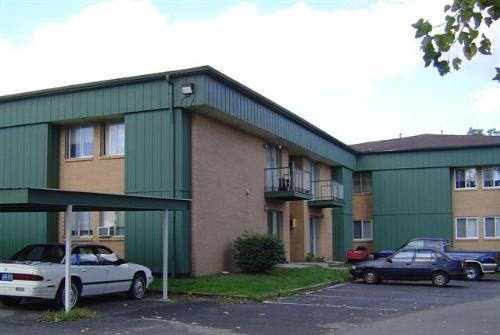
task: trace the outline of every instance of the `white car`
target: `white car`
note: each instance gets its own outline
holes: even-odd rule
[[[65,250],[64,244],[34,244],[26,246],[8,260],[0,262],[0,301],[5,305],[18,305],[23,298],[33,298],[54,299],[58,308],[64,307]],[[127,292],[131,299],[142,299],[147,287],[154,281],[151,271],[146,267],[119,259],[113,251],[103,245],[85,244],[77,244],[72,247],[72,260],[71,275],[72,279],[70,296],[71,308],[76,305],[80,297],[97,295],[118,292]]]

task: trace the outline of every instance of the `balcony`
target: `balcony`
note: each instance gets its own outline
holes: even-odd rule
[[[265,199],[271,199],[288,201],[303,200],[311,200],[312,198],[311,191],[310,174],[295,167],[283,167],[279,168],[269,168],[265,169]]]
[[[344,189],[343,184],[330,180],[323,181],[311,181],[311,189],[312,199],[308,203],[309,207],[323,208],[327,208],[340,207],[344,206]]]

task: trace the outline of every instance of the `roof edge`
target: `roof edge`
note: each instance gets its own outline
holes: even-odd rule
[[[362,153],[341,141],[299,116],[259,93],[208,65],[203,66],[148,74],[142,75],[118,78],[64,86],[32,91],[18,93],[2,96],[0,96],[0,102],[5,102],[64,93],[74,92],[89,89],[143,82],[154,80],[166,80],[167,76],[171,78],[177,78],[191,75],[204,74],[208,75],[240,90],[252,97],[260,101],[272,109],[308,128],[327,140],[341,147],[354,155]]]
[[[500,147],[500,144],[474,144],[476,145],[460,146],[437,147],[429,148],[425,148],[403,149],[384,150],[370,151],[358,151],[360,155],[382,154],[399,153],[419,152],[432,151],[458,150],[470,149],[481,148],[491,148]]]

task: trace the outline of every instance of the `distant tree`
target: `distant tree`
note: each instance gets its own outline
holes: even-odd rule
[[[478,136],[484,136],[483,129],[477,129],[470,127],[467,133],[467,135]]]
[[[484,55],[491,55],[491,41],[484,33],[480,35],[480,29],[483,23],[489,28],[500,16],[500,0],[453,0],[452,4],[444,7],[445,18],[443,23],[437,26],[432,26],[430,22],[421,18],[416,23],[412,25],[416,30],[415,38],[419,39],[422,38],[421,47],[423,54],[423,58],[426,68],[432,63],[439,73],[442,76],[450,72],[450,50],[454,45],[457,49],[461,45],[463,55],[467,60],[471,60],[478,52]],[[459,70],[462,63],[462,59],[457,52],[457,56],[451,60],[451,64],[454,70]],[[496,74],[492,79],[500,82],[500,67],[496,67]],[[439,32],[431,33],[434,28],[438,28]]]
[[[489,136],[500,136],[500,130],[496,130],[496,128],[494,128],[487,130],[488,137]]]
[[[479,129],[470,127],[467,133],[467,135],[478,136],[486,136],[483,129]],[[486,131],[488,137],[489,136],[500,136],[500,130],[496,130],[496,128],[493,128]]]

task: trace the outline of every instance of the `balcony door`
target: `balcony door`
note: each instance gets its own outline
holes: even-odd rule
[[[278,190],[279,184],[281,162],[281,158],[280,151],[276,146],[268,145],[266,149],[266,155],[267,159],[266,160],[266,190],[274,191]]]

